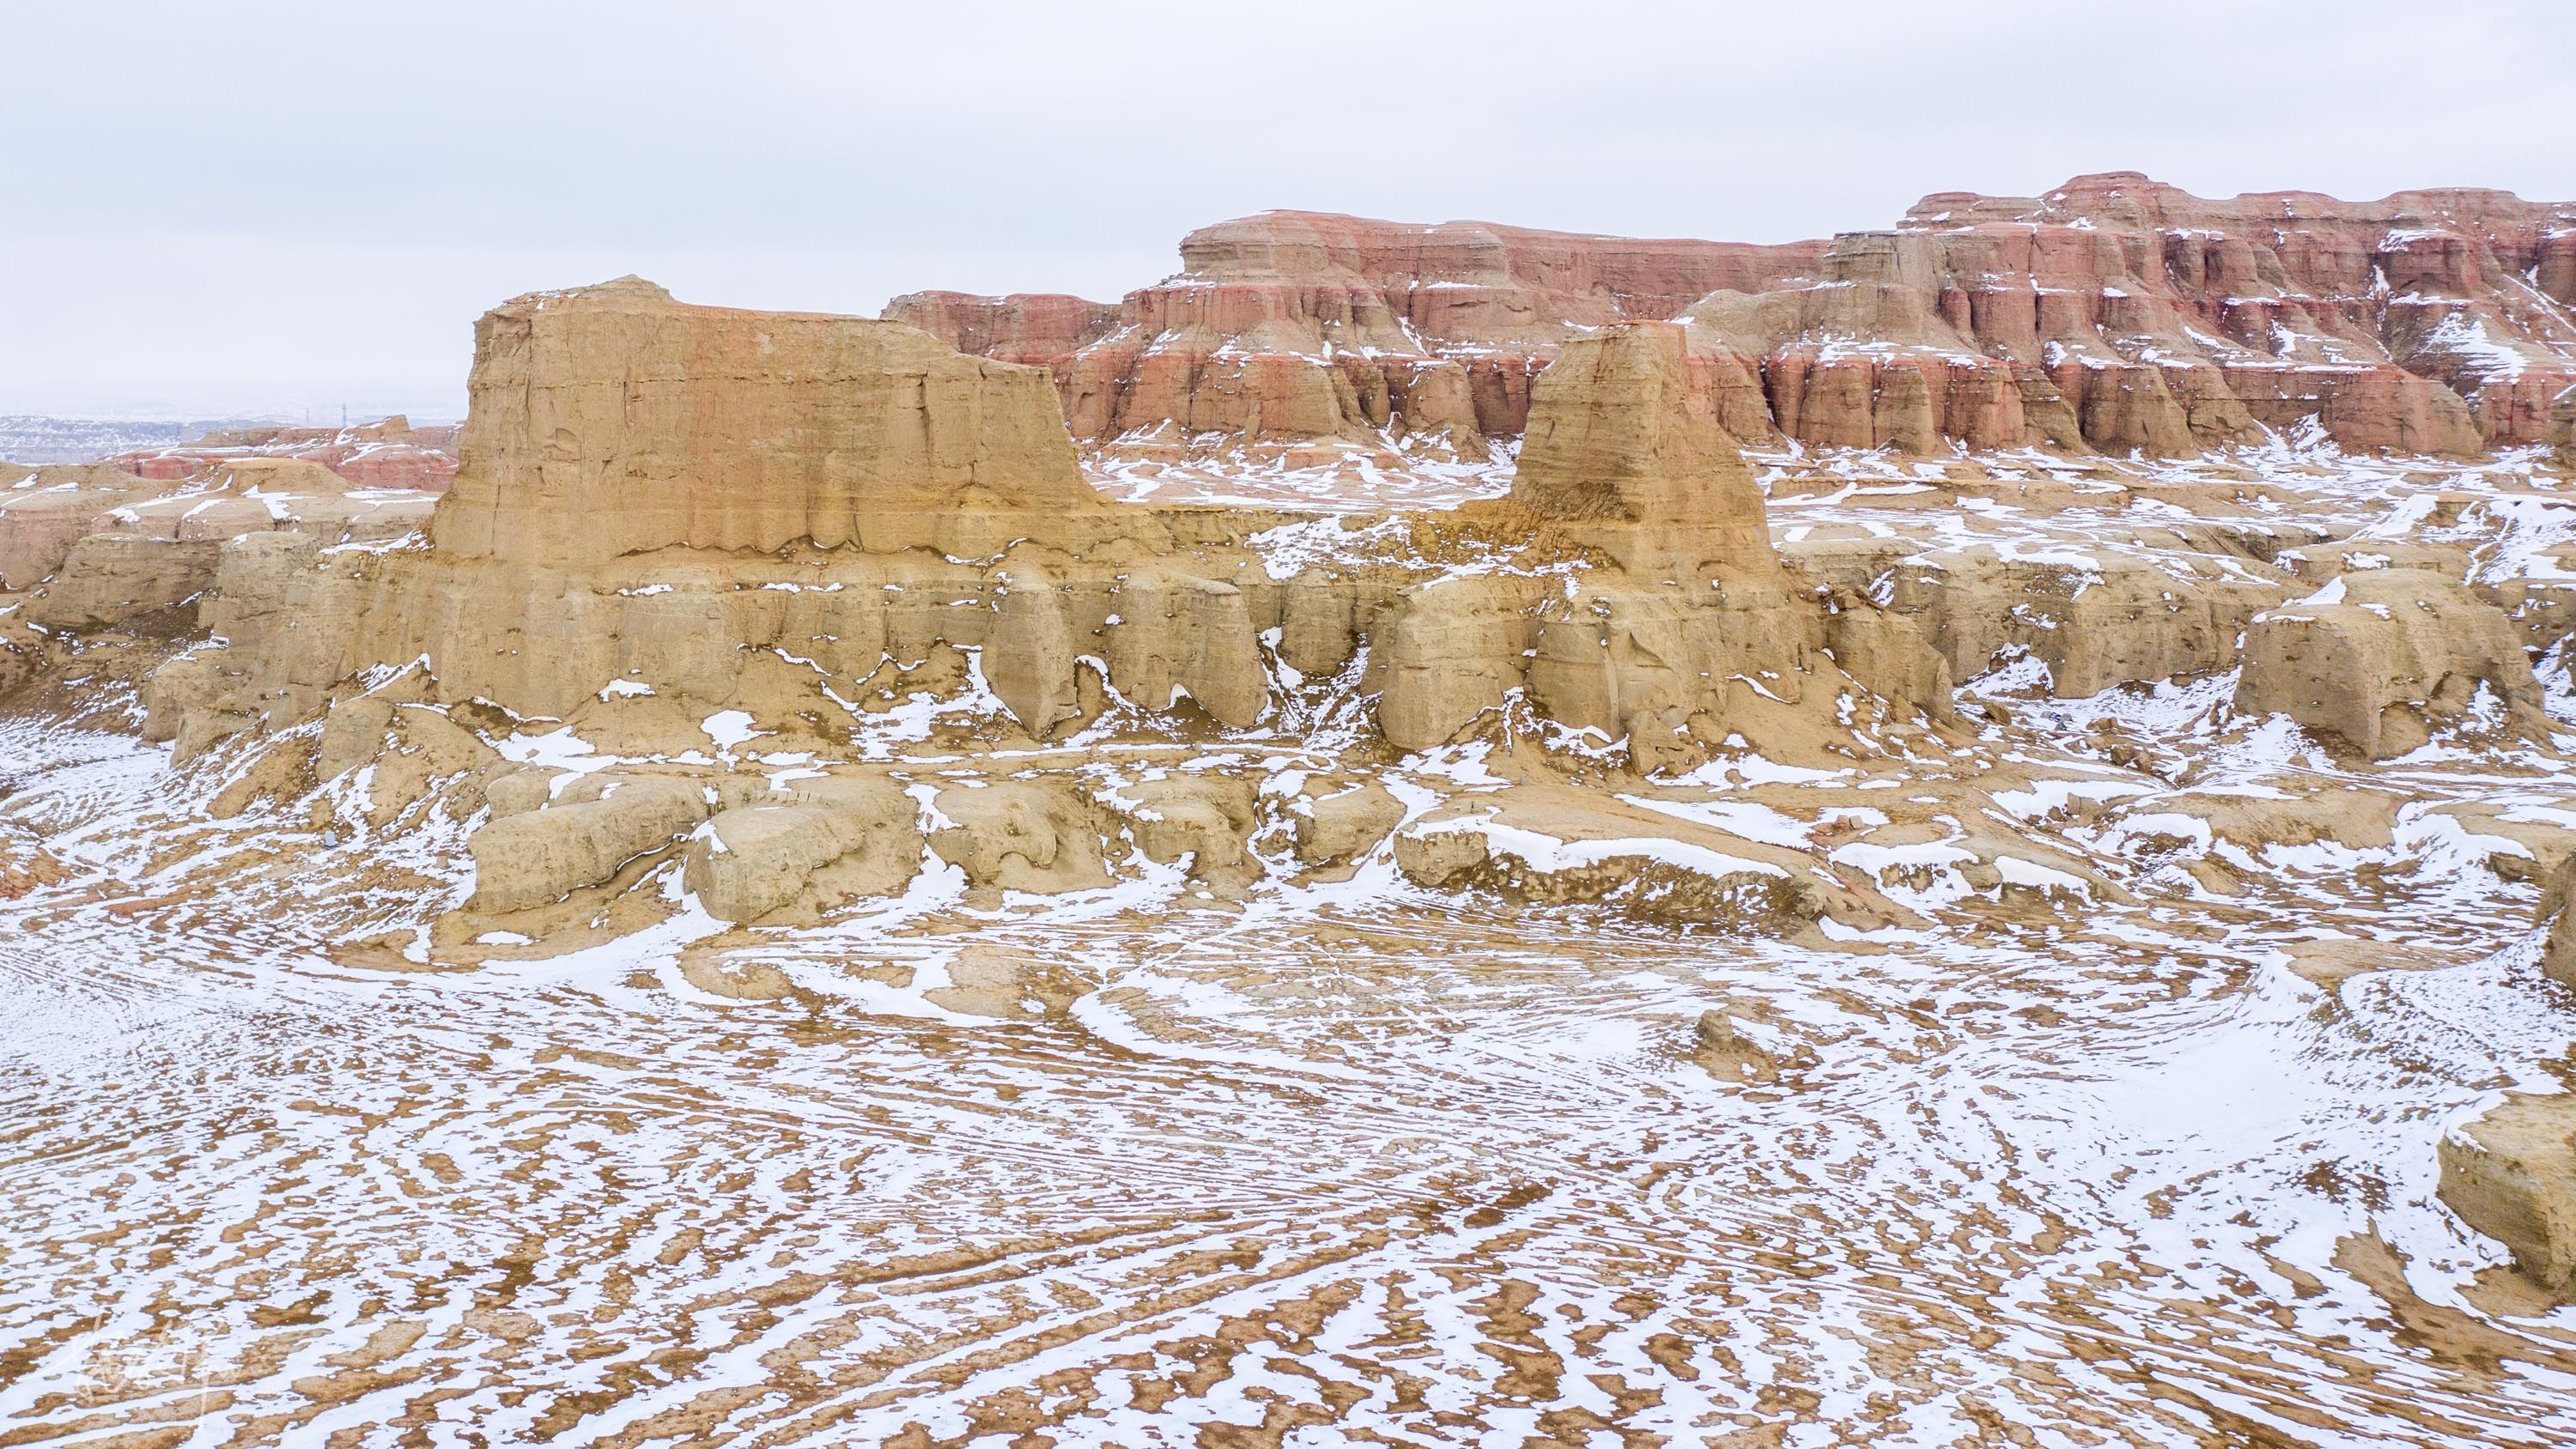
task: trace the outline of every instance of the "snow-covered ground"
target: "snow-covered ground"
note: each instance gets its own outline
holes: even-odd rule
[[[0,1427],[67,1442],[157,1418],[183,1443],[993,1443],[1038,1424],[1059,1444],[1707,1442],[1773,1425],[1786,1443],[1951,1444],[2008,1428],[2035,1443],[2557,1443],[2576,1433],[2576,1318],[2513,1319],[2462,1297],[2496,1254],[2432,1198],[2439,1135],[2576,1035],[2576,1011],[2537,983],[2527,887],[2430,843],[2391,851],[2381,870],[2299,873],[2219,909],[2168,896],[2036,924],[2000,914],[1827,950],[1419,893],[1380,863],[1349,881],[1199,908],[1175,880],[1149,913],[1026,899],[960,931],[831,924],[732,953],[789,974],[796,997],[747,1003],[692,990],[669,968],[692,916],[606,949],[455,974],[350,970],[291,914],[155,888],[149,850],[83,826],[146,811],[165,778],[162,754],[114,738],[14,725],[4,742],[21,820],[42,821],[70,874],[0,905],[6,1232],[0,1232]],[[1010,1024],[945,1011],[922,994],[999,960],[1072,996],[1062,1012]],[[1693,1021],[1724,1009],[1791,1065],[1770,1084],[1729,1080],[1686,1056]],[[2286,969],[2285,938],[2364,940],[2392,966],[2324,987]],[[1759,831],[1794,832],[1796,812],[1743,804]],[[2071,789],[2007,802],[2043,818]]]
[[[157,748],[29,719],[0,724],[0,1270],[0,1442],[97,1443],[155,1424],[176,1444],[1344,1445],[2555,1444],[2576,1441],[2576,1312],[2498,1296],[2486,1271],[2504,1259],[2435,1198],[2437,1143],[2508,1088],[2543,1091],[2576,1029],[2576,999],[2539,979],[2530,854],[2502,823],[2576,824],[2568,766],[2544,748],[2340,765],[2282,721],[2233,717],[2228,673],[2073,700],[2034,694],[2026,660],[1964,683],[2011,713],[1936,772],[1890,754],[1823,771],[1732,758],[1618,801],[1869,878],[1929,923],[1777,940],[1410,886],[1382,846],[1341,881],[1272,875],[1235,900],[1205,896],[1175,867],[1127,869],[1110,890],[970,903],[934,856],[906,894],[802,928],[720,935],[670,864],[640,886],[677,907],[613,943],[550,954],[523,938],[474,971],[361,966],[299,902],[369,851],[388,857],[371,924],[409,930],[464,895],[463,821],[385,842],[363,830],[365,781],[324,788],[320,827],[297,806],[208,823]],[[2250,518],[2335,512],[2369,539],[2457,546],[2481,581],[2552,578],[2576,515],[2525,457],[2473,467],[2344,459],[2285,443],[2268,453],[2097,470],[1992,458],[1979,471],[2083,487],[2257,480],[2286,491]],[[1936,464],[1860,456],[1764,460],[1777,534],[1836,528],[2089,570],[2172,506],[2133,488],[2096,510],[1994,500],[1912,516],[1873,503]],[[1217,746],[1102,746],[1088,776],[1113,795],[1154,769],[1220,769],[1283,784],[1351,744],[1320,714]],[[2386,844],[2270,844],[2229,832],[2227,810],[2323,785],[2398,791]],[[1407,758],[1380,777],[1408,808],[1501,785],[1477,745]],[[1743,1078],[1693,1056],[1694,1024],[1715,1009],[1778,1070]],[[888,715],[869,757],[902,759],[981,692]],[[805,759],[710,719],[717,745],[793,778]],[[957,1010],[951,989],[983,981],[1026,994],[1022,1019]],[[1605,852],[1495,823],[1488,844],[1547,859]],[[571,734],[526,733],[512,747],[564,765],[608,762]],[[1349,484],[1283,467],[1268,502]],[[1938,830],[1864,840],[1906,800]],[[756,1000],[712,989],[766,971],[793,989]],[[2021,841],[1982,887],[1967,870],[1998,835]],[[2576,731],[2576,691],[2553,663],[2553,724]],[[2111,756],[2112,737],[2151,744],[2158,774]]]

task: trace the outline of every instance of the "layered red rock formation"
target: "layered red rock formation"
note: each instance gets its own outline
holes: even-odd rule
[[[1180,442],[1212,435],[1252,442],[1409,438],[1481,454],[1484,439],[1520,433],[1528,415],[1530,381],[1567,338],[1618,320],[1670,318],[1715,288],[1766,288],[1809,269],[1822,244],[1779,246],[1585,236],[1464,222],[1425,227],[1301,212],[1274,212],[1201,229],[1182,241],[1183,272],[1125,298],[1116,328],[1062,355],[1046,348],[1079,333],[1080,303],[1057,297],[968,298],[933,292],[897,299],[886,313],[986,356],[1051,364],[1072,429],[1081,439]]]
[[[2413,191],[2366,203],[2288,192],[2207,201],[2129,172],[2079,178],[2040,199],[1935,194],[1894,229],[1778,247],[1579,236],[1469,223],[1424,227],[1279,211],[1192,232],[1177,276],[1129,295],[1109,328],[1104,307],[1070,298],[914,294],[888,310],[971,352],[1050,366],[1076,437],[1123,448],[1383,441],[1474,450],[1525,427],[1531,379],[1569,338],[1614,321],[1684,317],[1692,322],[1690,387],[1739,439],[1929,451],[1952,444],[2174,454],[2310,430],[2347,448],[2457,454],[2547,440],[2552,402],[2576,382],[2576,207],[2475,190]]]
[[[2298,192],[2204,200],[2131,172],[2081,177],[2043,198],[1927,197],[1894,232],[1843,235],[1825,254],[1815,284],[1765,296],[1712,296],[1691,315],[1733,352],[1760,360],[1778,426],[1806,442],[1926,450],[1947,439],[1985,448],[2043,442],[2170,455],[2312,425],[2345,447],[2457,454],[2542,440],[2550,400],[2576,380],[2576,208],[2524,202],[2504,192],[2418,191],[2355,204]]]
[[[246,460],[295,459],[318,464],[358,487],[445,491],[457,471],[457,425],[413,425],[401,414],[377,422],[341,428],[275,426],[215,431],[182,446],[125,453],[111,460],[143,479],[165,482],[209,477]]]

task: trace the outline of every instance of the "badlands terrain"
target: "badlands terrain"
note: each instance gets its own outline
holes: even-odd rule
[[[2576,1441],[2576,602],[2576,209],[2475,190],[2201,200],[2122,172],[2032,198],[1933,195],[1891,229],[1767,247],[1272,213],[1193,232],[1176,275],[1117,301],[916,292],[875,320],[694,307],[637,278],[505,301],[478,322],[463,427],[248,428],[86,463],[0,467],[0,1213],[0,1445],[1107,1445],[2550,1444]]]

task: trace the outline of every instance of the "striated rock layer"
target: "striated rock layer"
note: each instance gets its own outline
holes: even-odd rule
[[[2576,207],[2468,189],[2407,192],[2367,203],[2285,192],[2209,201],[2129,172],[2080,177],[2041,198],[1932,195],[1892,229],[1777,247],[1563,235],[1462,222],[1426,227],[1283,211],[1219,224],[1184,239],[1180,274],[1127,296],[1110,328],[1105,307],[1060,297],[907,296],[888,310],[967,351],[1050,366],[1076,436],[1121,450],[1393,444],[1470,451],[1525,427],[1532,379],[1570,337],[1617,320],[1685,318],[1691,323],[1690,380],[1737,439],[1930,452],[1952,445],[2174,455],[2308,429],[2347,448],[2452,454],[2548,441],[2554,402],[2576,383]]]

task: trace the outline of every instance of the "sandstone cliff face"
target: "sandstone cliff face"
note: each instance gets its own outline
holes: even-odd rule
[[[1128,295],[1114,328],[1077,299],[916,294],[888,309],[968,351],[1051,366],[1076,436],[1125,451],[1335,442],[1469,450],[1524,429],[1533,380],[1568,338],[1617,320],[1688,318],[1694,326],[1690,380],[1738,440],[1932,452],[1951,444],[2177,455],[2306,430],[2349,449],[2454,454],[2545,440],[2553,402],[2576,378],[2576,208],[2469,190],[2410,192],[2366,203],[2289,193],[2203,200],[2130,172],[2081,177],[2039,199],[1935,194],[1892,229],[1781,247],[1572,236],[1466,223],[1419,227],[1305,213],[1266,213],[1191,233],[1179,276]]]
[[[518,299],[480,321],[461,471],[436,525],[438,550],[448,557],[549,565],[591,564],[666,547],[773,550],[799,540],[884,551],[923,543],[975,555],[1009,541],[1002,514],[1094,514],[1106,506],[1083,482],[1041,372],[964,357],[911,327],[859,319],[683,306],[653,285],[632,278],[598,287]]]

